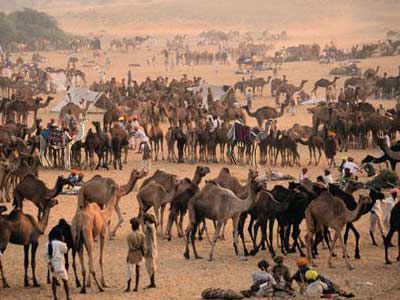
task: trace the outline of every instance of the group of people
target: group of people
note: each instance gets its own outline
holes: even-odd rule
[[[156,221],[154,216],[146,213],[141,221],[137,218],[132,218],[130,221],[132,231],[127,237],[127,245],[128,251],[126,259],[126,275],[127,285],[125,292],[131,292],[132,274],[135,271],[135,283],[133,291],[137,292],[139,288],[140,276],[140,268],[144,260],[146,269],[150,279],[150,283],[146,288],[156,288],[156,283],[155,279],[156,273],[157,248]],[[68,247],[65,241],[65,234],[60,230],[52,230],[49,234],[49,240],[46,246],[45,254],[51,276],[53,298],[58,300],[57,293],[57,287],[61,279],[67,300],[71,300],[68,281],[68,273],[65,264],[65,256],[68,252]],[[140,229],[142,224],[143,232]]]
[[[318,297],[323,296],[328,297],[336,295],[349,298],[354,296],[353,294],[341,290],[340,287],[328,279],[318,274],[316,270],[311,268],[307,259],[302,257],[301,257],[296,260],[297,270],[293,276],[291,276],[290,269],[284,264],[284,260],[282,256],[275,256],[273,260],[275,264],[270,269],[270,265],[265,259],[258,262],[259,271],[253,272],[252,275],[252,285],[249,290],[242,291],[241,293],[246,297],[257,297],[290,296],[294,294],[293,282],[296,282],[299,288],[299,293],[307,297]]]

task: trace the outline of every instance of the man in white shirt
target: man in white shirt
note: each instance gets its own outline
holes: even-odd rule
[[[353,175],[356,176],[359,174],[357,173],[361,171],[360,167],[356,164],[355,165],[354,161],[352,157],[349,157],[345,163],[343,165],[342,173],[344,176],[344,171],[347,167]]]
[[[390,196],[383,200],[383,202],[385,205],[383,211],[384,224],[388,230],[389,228],[390,230],[390,222],[391,212],[393,208],[396,204],[398,200],[397,199],[398,193],[399,195],[399,190],[396,188],[390,190]]]
[[[57,239],[50,240],[47,244],[45,254],[51,274],[52,278],[52,287],[53,295],[54,299],[58,299],[56,294],[57,280],[63,280],[64,289],[66,294],[66,299],[70,300],[69,294],[68,279],[68,274],[65,265],[64,256],[68,251],[67,244]]]
[[[209,120],[211,127],[210,125],[209,132],[211,133],[215,132],[220,126],[220,121],[218,116],[217,115],[214,115],[210,116]]]

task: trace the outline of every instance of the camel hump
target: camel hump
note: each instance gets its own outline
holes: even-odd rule
[[[215,180],[206,180],[206,184],[212,184],[218,186],[219,186],[218,182]]]

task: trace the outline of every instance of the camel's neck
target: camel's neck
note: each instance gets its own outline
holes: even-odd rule
[[[243,203],[242,211],[248,211],[253,205],[255,201],[255,193],[253,189],[252,190],[251,185],[249,182],[247,185],[248,187],[248,191],[247,189],[248,194],[247,198],[246,198],[242,201]]]
[[[357,205],[356,209],[352,210],[347,210],[346,208],[346,221],[349,223],[356,221],[362,216],[362,212],[363,204],[359,202]]]
[[[246,104],[245,109],[249,116],[254,117],[255,115],[255,113],[252,113],[247,105]]]
[[[45,207],[42,218],[39,220],[38,225],[41,235],[42,233],[43,235],[47,227],[50,213],[51,208],[49,207]]]
[[[192,183],[196,185],[196,186],[200,186],[198,185],[200,184],[203,177],[199,174],[196,172],[192,180]]]
[[[135,185],[138,179],[138,178],[133,175],[132,174],[127,184],[121,187],[121,196],[124,196],[130,193]]]
[[[56,183],[53,189],[48,191],[47,199],[52,199],[54,198],[61,193],[63,186],[62,181],[61,183],[60,179],[57,179]]]

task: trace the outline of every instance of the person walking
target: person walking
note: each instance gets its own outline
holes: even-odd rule
[[[137,293],[140,279],[140,267],[143,261],[143,257],[146,252],[145,245],[145,238],[143,234],[139,230],[140,224],[137,218],[132,218],[130,221],[132,231],[127,237],[128,250],[127,261],[127,271],[126,275],[127,281],[127,287],[124,292],[130,292],[133,268],[135,268],[135,287],[133,291]]]
[[[49,241],[46,246],[45,256],[47,261],[51,276],[52,280],[52,288],[53,296],[54,300],[57,300],[57,290],[58,280],[62,280],[67,300],[71,300],[69,293],[68,278],[68,274],[65,266],[65,262],[64,258],[66,253],[68,252],[68,248],[66,244],[63,239],[61,232],[57,231],[49,235]]]

